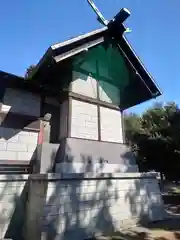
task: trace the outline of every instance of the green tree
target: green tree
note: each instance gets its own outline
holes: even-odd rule
[[[126,115],[125,117],[126,135],[127,141],[131,146],[137,158],[137,161],[141,170],[143,171],[152,170],[152,169],[160,172],[166,175],[167,178],[179,178],[180,162],[180,110],[175,103],[168,103],[164,105],[160,103],[156,103],[154,106],[146,111],[140,116],[133,114]]]
[[[36,65],[30,65],[27,69],[25,75],[26,80],[27,79],[31,78],[36,69]]]

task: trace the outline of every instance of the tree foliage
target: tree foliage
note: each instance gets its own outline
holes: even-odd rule
[[[31,78],[36,69],[36,65],[30,65],[27,69],[25,75],[26,80],[27,79]]]
[[[176,179],[180,178],[180,110],[178,106],[173,102],[164,105],[160,103],[157,103],[151,108],[146,111],[141,115],[133,114],[129,114],[125,116],[125,120],[126,138],[127,142],[131,145],[132,149],[136,156],[141,171],[153,170],[158,171],[164,174],[167,178]]]

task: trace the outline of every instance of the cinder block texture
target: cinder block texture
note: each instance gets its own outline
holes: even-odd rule
[[[98,117],[97,106],[95,105],[76,100],[72,100],[71,127],[71,137],[82,138],[89,139],[98,140]],[[100,123],[101,123],[99,131],[101,131],[101,140],[104,141],[110,142],[123,143],[123,134],[121,118],[121,112],[116,110],[110,109],[104,107],[100,107]]]
[[[36,150],[38,137],[38,133],[36,132],[24,131],[20,129],[16,129],[0,127],[0,160],[22,160],[26,161],[27,160],[29,161],[36,157]]]
[[[123,143],[123,135],[121,117],[121,112],[117,110],[109,109],[104,107],[100,107],[100,111],[101,127],[101,140],[104,141],[110,142]]]
[[[71,118],[72,116],[71,123],[71,137],[82,138],[89,139],[98,140],[98,125],[97,110],[97,106],[92,104],[87,103],[76,100],[72,100],[72,106]]]
[[[25,206],[27,201],[26,194],[26,186],[27,178],[19,175],[20,176],[14,175],[1,175],[0,178],[0,238],[2,239],[6,238],[15,239],[22,239],[23,230],[23,226],[25,219]]]
[[[47,191],[46,202],[42,219],[42,230],[46,236],[50,237],[47,239],[54,239],[57,237],[62,237],[62,239],[83,239],[99,233],[108,233],[112,231],[119,231],[122,229],[135,225],[141,221],[153,221],[162,220],[164,217],[164,209],[158,185],[157,180],[152,178],[136,178],[142,174],[136,173],[133,180],[133,173],[121,174],[121,177],[104,178],[102,177],[91,179],[85,179],[80,177],[77,179],[67,179],[71,176],[67,174],[65,180],[49,182]]]
[[[100,233],[108,233],[130,227],[140,222],[162,220],[166,217],[157,180],[153,174],[130,173],[123,173],[119,174],[92,174],[91,176],[87,174],[50,174],[22,175],[0,175],[0,238],[6,237],[14,239],[22,239],[23,234],[26,240],[37,240],[41,238],[46,239],[61,239],[74,240],[84,239]]]
[[[6,118],[11,118],[11,122],[13,122],[13,116],[20,116],[20,120],[22,118],[32,117],[36,118],[40,117],[40,97],[34,94],[23,90],[13,89],[7,88],[3,97],[2,102],[1,111],[5,114],[5,118],[0,127],[0,160],[18,160],[29,161],[35,157],[35,152],[37,145],[38,132],[27,131],[23,131],[19,125],[15,127],[20,129],[14,129],[14,126],[10,125],[3,124],[6,120]]]

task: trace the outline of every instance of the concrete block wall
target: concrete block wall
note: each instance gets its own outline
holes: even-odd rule
[[[129,173],[123,174],[114,174],[94,175],[74,174],[58,175],[38,176],[38,178],[33,180],[40,182],[36,186],[41,187],[42,184],[46,184],[43,191],[40,191],[33,186],[35,199],[32,205],[29,201],[30,212],[34,212],[34,216],[38,216],[37,221],[31,214],[31,218],[38,224],[34,224],[35,232],[29,224],[30,234],[30,238],[26,239],[39,239],[35,236],[43,235],[43,239],[83,239],[97,234],[108,233],[126,228],[135,225],[140,222],[163,220],[165,217],[164,207],[162,201],[157,181],[154,174]],[[45,199],[43,211],[41,218],[39,211],[40,207],[37,208],[35,202],[42,203],[43,195]],[[41,229],[36,227],[41,225]],[[45,188],[47,188],[47,192],[45,193]],[[43,180],[45,176],[46,181]],[[39,216],[41,220],[39,222]]]
[[[29,161],[35,157],[38,137],[38,132],[33,130],[29,129],[29,131],[25,131],[22,125],[22,129],[12,128],[8,126],[4,126],[2,121],[0,128],[0,160],[7,160]],[[36,118],[40,117],[40,98],[39,96],[29,92],[21,90],[7,88],[4,96],[2,100],[1,113],[5,114],[5,122],[7,117],[13,119],[14,114],[19,115],[21,119],[24,116],[28,116]]]
[[[0,127],[0,136],[4,136],[0,138],[0,160],[17,160],[21,161],[22,160],[26,161],[32,160],[33,157],[35,157],[35,153],[37,145],[38,136],[38,132],[26,131],[20,129],[16,129]],[[12,136],[13,137],[8,137],[8,136]]]
[[[97,110],[97,106],[92,104],[87,103],[72,99],[71,125],[71,137],[83,138],[88,139],[98,140],[98,125]]]
[[[71,118],[72,118],[71,125],[71,137],[83,138],[87,139],[98,140],[98,119],[97,106],[92,104],[87,103],[72,99],[72,109]],[[101,137],[102,141],[121,143],[123,143],[123,133],[122,128],[121,115],[120,111],[115,110],[106,108],[104,107],[100,107],[100,119],[101,127],[100,125]]]
[[[100,107],[101,131],[101,137],[102,141],[107,141],[112,142],[123,143],[123,135],[122,124],[121,119],[122,121],[121,113],[120,111],[106,108],[104,107]]]
[[[22,175],[0,175],[0,238],[22,239],[24,238],[28,240],[50,239],[82,239],[94,235],[123,229],[136,224],[140,221],[155,221],[164,219],[166,217],[157,180],[156,181],[155,174],[129,173],[123,173],[119,174],[50,174]]]
[[[27,191],[26,187],[27,187],[26,183],[27,183],[28,176],[18,175],[1,175],[0,178],[0,237],[1,239],[6,238],[18,239],[22,239],[23,230],[23,226],[25,218],[25,213],[27,198]]]
[[[133,173],[134,172],[138,172],[139,170],[137,165],[119,164],[110,164],[106,162],[101,163],[93,162],[87,163],[89,162],[82,163],[84,162],[74,162],[70,163],[66,162],[56,163],[56,173],[86,173],[90,172],[94,174],[104,173],[124,173],[129,172]]]

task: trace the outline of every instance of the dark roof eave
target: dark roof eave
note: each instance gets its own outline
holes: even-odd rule
[[[152,92],[157,92],[157,94],[153,94],[153,98],[158,96],[162,95],[162,93],[159,87],[151,75],[145,67],[141,60],[140,59],[137,55],[134,50],[124,36],[123,38],[122,36],[121,45],[122,49],[124,46],[124,49],[129,59],[132,63],[135,68],[142,78],[146,77],[144,79],[146,83],[150,89],[150,90],[154,90],[152,89],[153,87],[155,91]],[[141,75],[145,75],[144,77]]]
[[[43,56],[37,64],[34,70],[32,76],[31,74],[30,78],[33,78],[38,72],[41,67],[42,66],[48,62],[48,60],[52,58],[53,52],[51,47],[49,47]]]
[[[0,90],[1,88],[0,95],[1,95],[3,91],[5,91],[6,88],[19,89],[20,89],[32,92],[39,93],[40,91],[40,86],[34,81],[28,80],[23,77],[19,76],[6,72],[0,70]]]

